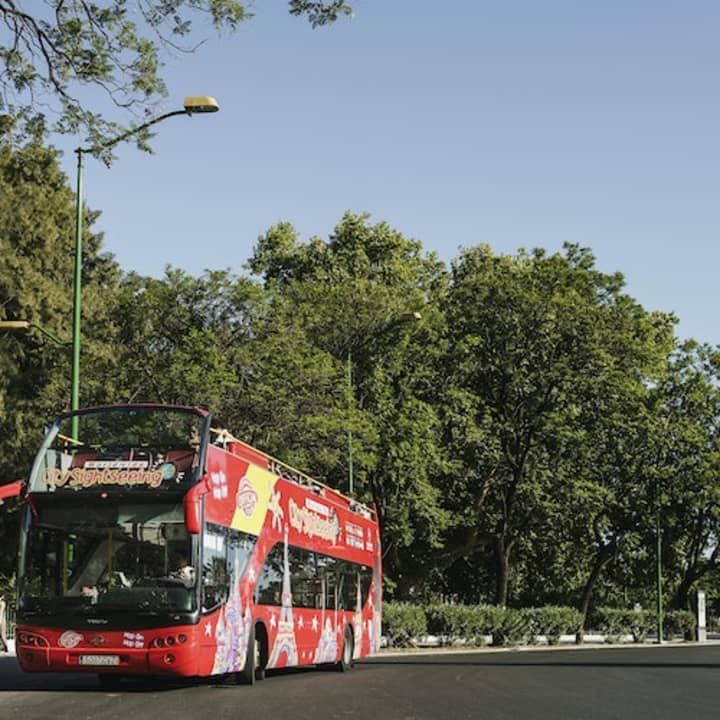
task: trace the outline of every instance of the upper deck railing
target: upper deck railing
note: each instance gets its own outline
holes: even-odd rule
[[[216,437],[214,444],[234,455],[258,464],[264,464],[266,469],[274,475],[306,487],[312,492],[332,498],[344,505],[351,511],[363,517],[376,521],[377,519],[375,511],[362,503],[319,481],[309,476],[305,473],[238,439],[225,429],[211,428],[211,432],[215,433]]]

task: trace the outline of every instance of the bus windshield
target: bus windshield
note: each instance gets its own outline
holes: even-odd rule
[[[193,484],[198,478],[201,443],[206,417],[190,409],[148,406],[119,406],[63,415],[50,429],[34,465],[30,480],[30,492],[37,493],[85,489],[106,490],[111,487],[125,491],[140,490],[165,490]]]
[[[39,616],[60,622],[86,618],[125,615],[128,622],[175,613],[192,613],[196,608],[196,550],[184,527],[182,505],[156,502],[128,504],[97,498],[75,503],[40,497],[29,525],[20,577],[19,612],[25,616]]]

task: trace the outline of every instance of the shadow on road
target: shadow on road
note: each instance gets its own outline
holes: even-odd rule
[[[14,656],[0,656],[0,692],[56,692],[135,693],[164,692],[202,685],[209,686],[215,689],[231,689],[239,687],[231,676],[202,678],[168,678],[134,677],[123,678],[119,685],[110,689],[101,687],[96,675],[92,673],[24,673],[19,667]],[[294,675],[312,672],[320,672],[318,668],[305,666],[267,671],[267,678],[286,675]]]
[[[618,661],[613,659],[601,660],[579,660],[568,659],[562,660],[530,659],[526,657],[507,657],[492,659],[482,658],[469,658],[461,660],[436,658],[427,658],[388,660],[379,660],[375,659],[364,661],[363,665],[372,665],[391,666],[395,665],[410,666],[419,666],[428,665],[432,666],[493,667],[559,667],[600,668],[604,667],[613,668],[630,668],[707,669],[720,669],[720,662],[680,662],[670,661],[666,662],[641,660],[635,661]]]
[[[119,686],[110,690],[101,688],[96,675],[91,673],[24,673],[19,667],[14,656],[0,657],[0,692],[12,691],[17,692],[60,692],[64,691],[106,693],[133,693],[162,692],[197,685],[197,681],[173,678],[124,678]]]

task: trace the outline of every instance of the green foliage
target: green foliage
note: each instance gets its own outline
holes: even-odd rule
[[[441,636],[451,644],[455,641],[461,639],[467,645],[480,645],[484,644],[486,636],[492,635],[501,624],[505,610],[496,606],[451,604],[438,603],[429,605],[425,609],[428,633]]]
[[[161,279],[125,273],[102,251],[101,238],[88,232],[83,270],[82,404],[146,400],[205,406],[237,436],[340,489],[348,490],[351,449],[355,495],[376,505],[380,519],[387,594],[393,599],[423,601],[443,594],[465,604],[429,608],[429,627],[448,638],[476,642],[487,634],[509,644],[542,633],[554,642],[577,617],[562,606],[575,602],[583,618],[593,618],[594,608],[653,604],[655,516],[661,510],[666,606],[686,611],[699,584],[707,590],[710,609],[720,596],[720,421],[720,354],[695,342],[672,347],[672,318],[647,311],[622,292],[622,277],[599,273],[589,252],[573,246],[551,257],[539,250],[503,257],[484,247],[466,249],[449,272],[437,258],[387,224],[347,212],[328,239],[301,240],[291,224],[279,223],[260,238],[249,263],[250,278],[227,271],[207,271],[197,278],[170,267]],[[67,340],[70,334],[74,196],[57,164],[57,153],[38,140],[15,146],[7,133],[0,138],[0,319],[25,319]],[[44,424],[68,405],[69,353],[34,328],[28,333],[0,330],[0,475],[7,481],[26,476]],[[12,575],[18,515],[9,501],[0,514],[0,541],[13,549],[0,556],[0,572]],[[607,611],[601,621],[612,637],[631,632],[640,640],[652,626],[651,615],[627,617]],[[504,612],[507,603],[539,609]],[[97,214],[86,209],[89,227]]]
[[[445,309],[449,337],[447,362],[449,389],[445,411],[447,447],[461,461],[453,485],[457,523],[458,550],[465,554],[481,546],[492,552],[495,580],[494,602],[504,605],[513,586],[513,559],[516,552],[540,548],[535,539],[561,532],[564,542],[548,542],[542,561],[524,565],[531,575],[547,568],[566,568],[577,544],[572,534],[584,532],[583,549],[592,550],[588,538],[611,536],[601,528],[610,496],[603,484],[609,473],[598,473],[594,441],[608,413],[619,422],[632,420],[613,400],[643,394],[644,382],[661,370],[670,345],[671,318],[646,312],[622,292],[622,276],[597,272],[590,251],[569,245],[563,254],[547,255],[541,250],[497,257],[487,246],[467,249],[455,263]],[[574,558],[576,578],[589,571],[592,553]],[[585,509],[581,515],[558,512],[558,499]],[[624,436],[616,428],[605,436],[618,444]],[[533,584],[552,588],[555,584],[540,576]],[[585,523],[573,530],[568,521]]]
[[[493,631],[493,645],[500,646],[511,646],[528,643],[533,637],[532,630],[532,615],[526,611],[513,608],[505,607],[502,614],[500,621]]]
[[[428,577],[428,558],[438,545],[449,518],[442,505],[439,476],[448,469],[440,444],[441,428],[437,407],[442,402],[436,372],[443,321],[437,306],[447,284],[444,269],[433,255],[423,256],[419,243],[407,239],[384,223],[371,224],[366,216],[346,213],[327,243],[315,237],[303,244],[290,224],[280,223],[259,239],[249,266],[262,280],[269,297],[269,327],[279,338],[296,337],[316,354],[312,366],[334,368],[308,405],[324,404],[317,421],[329,463],[323,467],[309,438],[285,437],[283,453],[301,460],[316,473],[347,489],[349,438],[351,432],[355,493],[376,504],[381,520],[387,573],[399,598],[422,597]],[[278,373],[291,377],[282,365],[290,357],[274,355]],[[293,395],[282,395],[292,408]],[[274,438],[270,449],[279,448]]]
[[[425,634],[427,629],[425,612],[421,606],[405,602],[389,602],[383,604],[383,615],[382,619],[383,633],[388,639],[389,645],[393,647],[409,647],[414,645],[417,638]]]
[[[28,332],[0,331],[0,432],[3,438],[0,456],[0,477],[8,481],[20,478],[28,471],[33,450],[37,447],[44,422],[67,406],[69,399],[70,354],[67,346],[55,344],[36,327],[41,327],[63,340],[69,340],[72,306],[73,260],[74,197],[58,164],[58,153],[37,141],[18,147],[0,137],[0,319],[26,320],[34,324]],[[96,337],[94,327],[104,322],[107,303],[111,302],[119,274],[114,261],[101,253],[100,237],[88,231],[86,238],[85,262],[83,270],[85,331]],[[92,359],[100,345],[89,339],[87,346],[85,383],[95,384]],[[87,211],[86,222],[91,227],[95,216]]]
[[[529,633],[531,637],[545,636],[549,645],[557,645],[562,635],[573,634],[577,633],[582,622],[582,615],[576,608],[562,606],[545,606],[545,607],[526,609],[522,611],[529,622]]]
[[[0,111],[26,121],[28,131],[43,121],[45,97],[55,98],[60,109],[55,129],[67,133],[85,132],[90,145],[96,147],[132,129],[110,121],[93,108],[101,103],[89,103],[84,88],[100,90],[115,107],[132,112],[151,107],[167,94],[162,72],[164,58],[168,52],[192,53],[201,43],[195,30],[198,23],[205,30],[208,19],[217,32],[233,31],[252,14],[249,3],[233,0],[108,0],[94,3],[52,2],[52,13],[23,5],[15,0],[4,0],[0,6],[0,24],[5,30],[5,38],[0,43]],[[313,27],[329,24],[352,12],[350,6],[341,0],[326,2],[308,2],[304,0],[289,0],[288,9],[291,14],[306,17]],[[138,133],[135,137],[141,147],[147,148],[148,133]]]
[[[697,624],[697,619],[693,612],[686,610],[671,610],[663,614],[663,626],[664,634],[667,639],[671,639],[678,636],[688,640],[693,638]]]
[[[329,2],[320,2],[309,0],[290,0],[289,4],[290,8],[290,13],[294,15],[306,15],[312,26],[316,27],[328,24],[334,22],[342,15],[352,15],[352,8],[343,0],[332,0]]]
[[[644,642],[650,632],[657,628],[657,616],[653,611],[645,610],[630,610],[602,607],[597,609],[597,621],[600,632],[606,635],[606,642],[620,642],[623,637],[630,635],[635,643]]]
[[[14,573],[7,573],[0,572],[0,596],[3,596],[7,605],[14,605],[16,588],[16,577]]]
[[[0,330],[0,482],[5,483],[26,477],[42,437],[42,429],[46,421],[69,406],[70,353],[67,345],[57,345],[37,328],[42,328],[62,340],[69,340],[72,307],[73,257],[74,197],[58,164],[58,153],[37,140],[17,147],[0,134],[0,320],[26,320],[33,324],[27,332]],[[118,276],[115,262],[101,253],[100,236],[87,232],[83,280],[85,291],[84,307],[86,342],[84,389],[96,385],[105,371],[96,361],[103,355],[111,355],[109,348],[91,338],[104,336],[95,329],[105,323],[107,302],[111,303]],[[0,573],[10,577],[15,572],[20,503],[10,499],[0,509],[0,543],[5,550],[0,556]],[[87,211],[86,222],[90,228],[95,215]],[[106,377],[102,377],[103,386],[111,386]]]

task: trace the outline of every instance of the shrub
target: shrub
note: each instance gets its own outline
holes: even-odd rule
[[[427,625],[427,630],[430,634],[443,636],[447,641],[452,642],[454,638],[461,634],[458,627],[459,611],[463,606],[444,604],[433,604],[425,607],[425,613]]]
[[[388,639],[389,645],[396,647],[406,647],[413,646],[417,637],[421,636],[427,632],[427,625],[425,613],[420,606],[404,602],[391,602],[383,604],[383,633]]]
[[[499,606],[485,605],[473,605],[466,606],[464,611],[459,615],[461,623],[461,629],[464,636],[469,643],[476,644],[484,644],[486,636],[493,636],[501,626],[505,612],[505,608]]]
[[[458,605],[434,604],[426,607],[427,627],[429,633],[442,636],[446,642],[452,643],[460,639],[464,640],[467,645],[480,645],[484,644],[486,636],[491,635],[502,625],[502,619],[504,615],[504,609],[500,607],[484,605]]]
[[[631,610],[611,608],[599,608],[597,612],[599,621],[600,631],[606,635],[606,642],[619,642],[624,635],[631,635],[635,643],[643,642],[646,638],[649,631],[656,627],[657,622],[655,613],[648,610]]]
[[[680,635],[687,639],[693,638],[696,625],[696,617],[691,611],[683,610],[676,610],[665,613],[663,619],[663,627],[665,636],[669,638]]]
[[[598,628],[601,633],[605,635],[605,641],[608,643],[619,642],[625,631],[623,623],[623,611],[615,608],[608,608],[604,607],[597,609],[597,616]]]
[[[550,645],[558,644],[562,635],[570,633],[574,634],[579,630],[582,620],[582,614],[576,608],[561,606],[545,606],[545,607],[523,610],[528,620],[530,634],[533,638],[539,635],[544,635]]]
[[[521,644],[527,641],[531,635],[531,614],[527,611],[518,610],[511,608],[500,608],[503,612],[499,623],[493,632],[493,644],[504,646]]]

